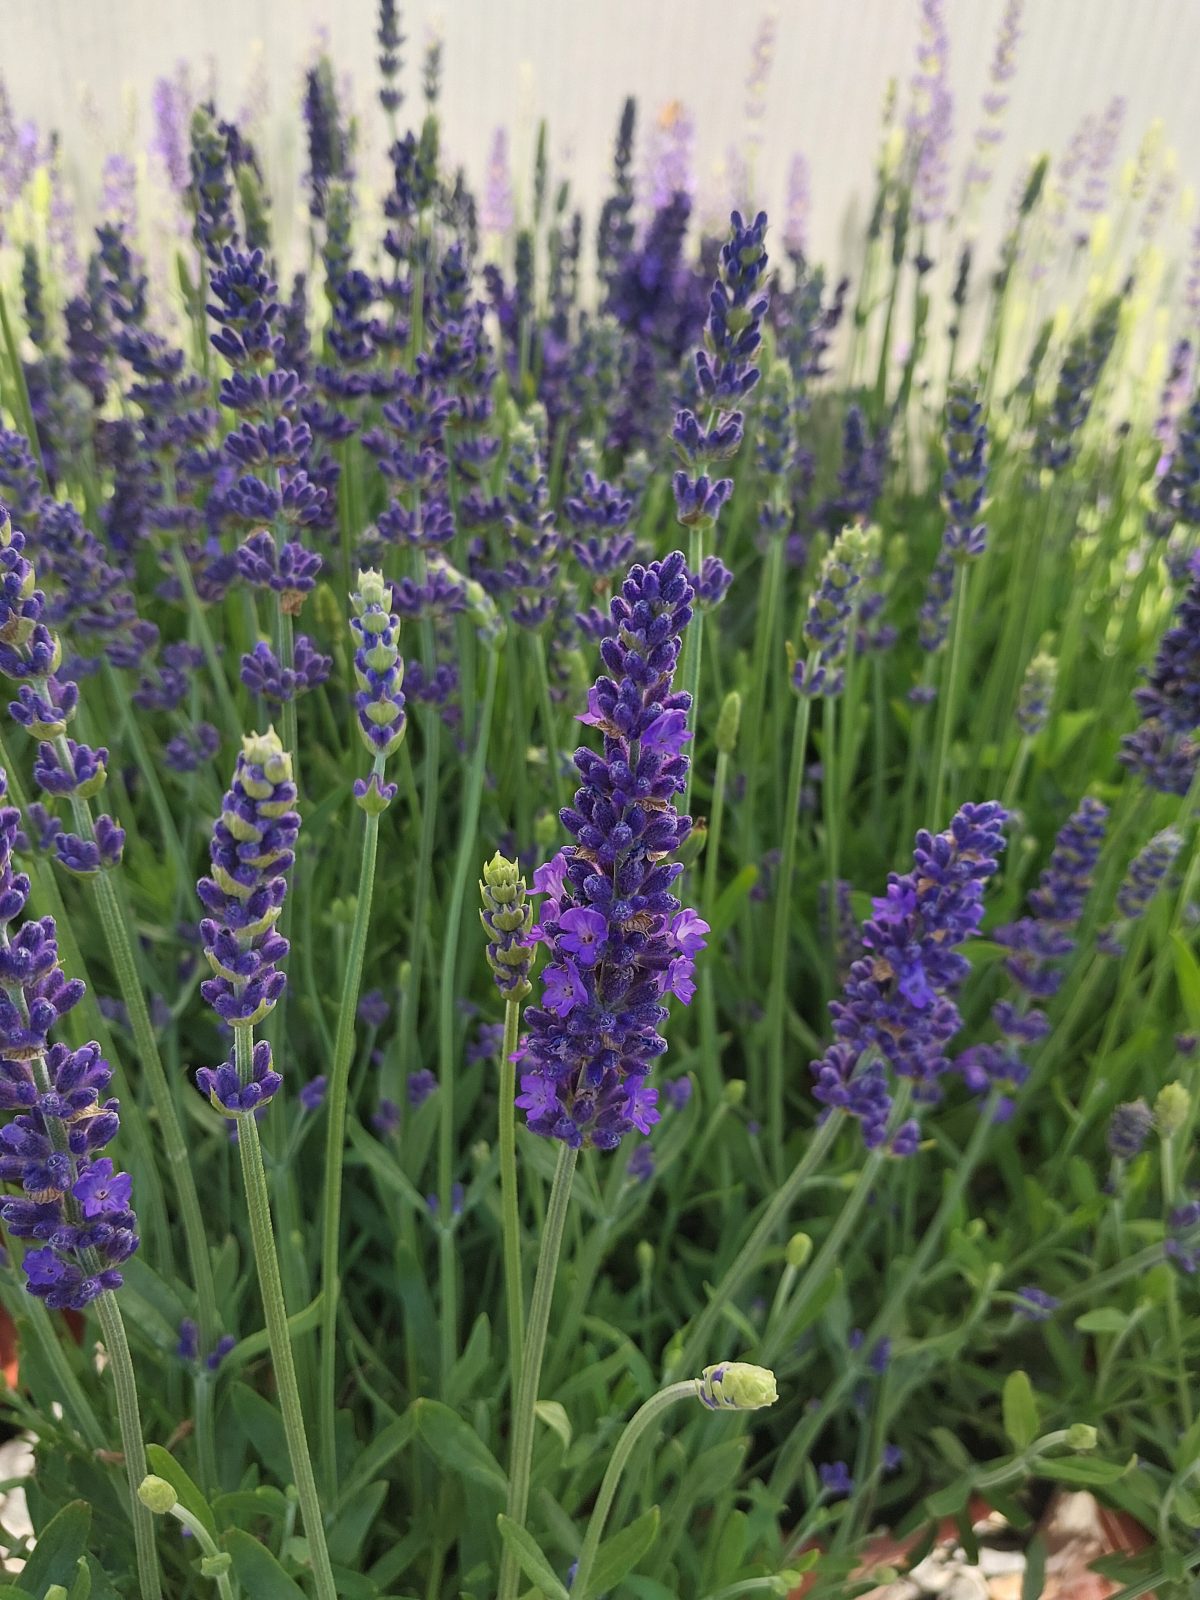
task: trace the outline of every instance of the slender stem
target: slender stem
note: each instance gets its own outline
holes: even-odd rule
[[[206,1557],[213,1558],[221,1556],[221,1552],[202,1521],[177,1501],[170,1513],[195,1539],[199,1548]],[[220,1600],[235,1600],[233,1589],[227,1572],[219,1571],[215,1579]]]
[[[503,1041],[499,1077],[499,1126],[498,1130],[504,1270],[510,1366],[510,1393],[514,1400],[518,1389],[520,1357],[524,1336],[524,1299],[520,1247],[520,1224],[515,1145],[515,1113],[516,1065],[512,1058],[517,1048],[520,1022],[520,1001],[509,997],[506,1003]]]
[[[532,651],[534,659],[552,789],[557,802],[562,803],[565,799],[562,771],[561,751],[558,746],[553,702],[551,697],[544,637],[538,629],[531,634]]]
[[[704,1308],[688,1331],[667,1374],[696,1368],[713,1330],[728,1303],[733,1300],[758,1267],[776,1229],[787,1214],[801,1189],[816,1170],[832,1146],[844,1121],[844,1113],[833,1110],[816,1129],[803,1156],[789,1176],[772,1194],[744,1245],[740,1248]]]
[[[152,1516],[138,1496],[138,1488],[147,1474],[147,1468],[133,1364],[121,1313],[113,1293],[106,1290],[95,1301],[116,1394],[118,1418],[130,1495],[139,1583],[142,1600],[160,1600],[162,1592]]]
[[[299,795],[301,791],[299,742],[298,737],[298,712],[296,696],[292,695],[282,706],[282,744],[292,757],[293,777]],[[294,634],[293,617],[282,603],[277,603],[277,631],[278,659],[285,672],[294,669]]]
[[[938,701],[938,722],[931,812],[932,826],[941,826],[950,741],[952,736],[963,643],[968,576],[967,564],[960,562],[956,570],[953,599],[949,657]]]
[[[36,463],[43,490],[49,494],[49,485],[23,367],[3,292],[0,290],[0,322],[12,377],[15,400],[12,410],[26,436]]]
[[[700,981],[700,1023],[701,1041],[700,1070],[708,1109],[714,1112],[721,1101],[720,1047],[717,1026],[713,968],[711,960],[704,965]],[[711,918],[716,900],[719,859],[728,775],[729,751],[719,751],[716,763],[711,817],[704,855],[704,882],[702,903],[705,914]]]
[[[286,1441],[313,1568],[315,1585],[319,1600],[338,1600],[330,1565],[321,1510],[300,1403],[257,1123],[253,1113],[238,1116],[238,1145],[245,1186],[249,1224]],[[248,1082],[252,1071],[253,1029],[239,1026],[235,1031],[235,1059],[242,1082]]]
[[[894,1288],[889,1288],[880,1311],[874,1319],[860,1347],[865,1359],[881,1338],[890,1335],[913,1288],[921,1278],[963,1196],[986,1147],[1000,1095],[995,1090],[979,1109],[977,1122],[954,1170],[954,1174],[915,1252]],[[771,1492],[785,1495],[822,1426],[858,1376],[858,1362],[852,1361],[845,1366],[815,1409],[795,1431],[782,1452],[771,1479]]]
[[[181,587],[187,608],[203,653],[225,726],[226,733],[235,746],[239,745],[242,735],[242,720],[237,711],[206,615],[198,597],[190,568],[178,541],[171,541],[170,548],[172,565]]]
[[[783,842],[777,888],[767,1015],[768,1062],[768,1118],[772,1153],[777,1169],[782,1165],[784,1101],[783,1082],[784,1022],[791,906],[791,888],[795,865],[799,807],[812,701],[806,693],[798,699],[794,725],[790,766],[785,806]],[[809,658],[808,675],[816,668],[816,651]]]
[[[197,1315],[206,1349],[215,1341],[217,1310],[216,1294],[203,1219],[186,1141],[159,1050],[141,982],[138,976],[127,929],[109,873],[102,871],[90,880],[116,979],[129,1016],[135,1045],[160,1125],[164,1150],[182,1221],[190,1270],[197,1297]]]
[[[556,1274],[578,1151],[563,1142],[559,1154],[548,1203],[523,1350],[522,1370],[513,1419],[507,1514],[520,1529],[524,1527],[529,1498],[537,1397]],[[519,1569],[511,1546],[506,1545],[502,1556],[497,1600],[515,1600],[518,1591]]]
[[[684,639],[683,686],[691,697],[690,718],[694,738],[699,739],[699,700],[702,659],[703,607],[696,603]],[[693,577],[698,577],[702,567],[704,555],[704,533],[702,525],[693,525],[689,531],[689,566]],[[681,809],[682,814],[690,814],[692,785],[696,762],[694,758],[689,763]]]
[[[320,1338],[320,1395],[319,1416],[322,1475],[327,1495],[337,1495],[336,1434],[336,1340],[337,1306],[340,1286],[339,1267],[341,1199],[348,1094],[358,1002],[373,898],[380,819],[380,814],[367,812],[364,817],[363,843],[354,919],[346,962],[335,1042],[327,1089],[325,1175],[322,1215],[322,1268]],[[376,756],[374,773],[381,777],[385,758]]]
[[[484,695],[481,705],[476,745],[472,756],[462,808],[458,851],[445,920],[438,1021],[439,1087],[438,1167],[440,1206],[439,1262],[441,1295],[442,1380],[445,1384],[457,1352],[457,1260],[454,1246],[452,1195],[454,1174],[455,1088],[454,1026],[461,920],[470,869],[477,857],[476,837],[501,649],[495,645],[489,650]]]
[[[608,1516],[622,1475],[637,1444],[660,1414],[678,1401],[698,1398],[699,1382],[693,1378],[668,1385],[645,1402],[626,1425],[609,1462],[588,1524],[571,1589],[580,1596],[586,1596],[588,1584]]]

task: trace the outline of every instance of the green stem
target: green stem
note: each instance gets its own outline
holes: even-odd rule
[[[181,587],[187,608],[203,653],[227,734],[236,749],[240,745],[242,734],[242,721],[235,705],[207,618],[196,591],[191,571],[178,540],[170,542],[170,552],[173,568]]]
[[[720,1102],[721,1088],[720,1046],[717,1026],[713,968],[711,960],[704,964],[700,985],[700,1020],[701,1042],[700,1070],[708,1109],[714,1111]],[[713,803],[704,855],[704,882],[702,903],[705,914],[711,919],[716,900],[718,871],[728,775],[729,751],[718,751],[714,780]]]
[[[523,1530],[528,1506],[538,1390],[559,1257],[578,1151],[562,1142],[549,1197],[524,1344],[522,1366],[512,1425],[512,1449],[506,1510],[509,1518]],[[507,1544],[502,1555],[497,1600],[515,1600],[518,1591],[519,1569],[512,1547]]]
[[[48,494],[49,486],[39,438],[32,410],[22,362],[9,315],[5,295],[0,290],[0,323],[12,376],[15,400],[12,410],[26,436],[37,465],[43,490]]]
[[[950,652],[938,702],[938,729],[936,738],[934,776],[932,788],[931,825],[937,827],[942,825],[949,747],[953,731],[955,707],[962,654],[968,580],[968,568],[960,561],[955,574],[950,640]]]
[[[520,1019],[520,1001],[510,997],[506,1003],[503,1042],[499,1075],[499,1126],[498,1130],[504,1270],[510,1366],[510,1393],[514,1400],[518,1389],[520,1354],[524,1337],[524,1295],[521,1264],[519,1198],[517,1188],[515,1129],[516,1063],[511,1059],[518,1046]]]
[[[105,1291],[94,1302],[101,1327],[116,1394],[118,1418],[130,1495],[139,1585],[142,1600],[160,1600],[162,1593],[152,1516],[138,1497],[138,1488],[147,1474],[147,1468],[133,1364],[121,1313],[113,1293]]]
[[[791,889],[795,866],[798,817],[812,699],[803,693],[798,701],[795,717],[784,820],[784,834],[777,888],[767,1015],[768,1062],[768,1121],[772,1154],[777,1170],[782,1165],[784,1100],[783,1080],[784,1024],[791,904]],[[809,655],[806,682],[816,667],[817,651]]]
[[[544,637],[540,631],[533,631],[531,638],[546,745],[552,790],[558,804],[564,803],[565,798],[561,768],[561,753],[558,747],[553,702],[551,697]]]
[[[207,1558],[219,1558],[221,1552],[202,1521],[177,1501],[170,1513],[196,1540],[198,1547]],[[219,1571],[215,1579],[218,1593],[222,1600],[234,1600],[234,1592],[227,1572]]]
[[[470,765],[461,816],[459,846],[446,914],[440,983],[438,1025],[439,1082],[438,1169],[440,1204],[439,1266],[442,1299],[440,1324],[443,1385],[447,1380],[457,1352],[457,1263],[453,1233],[452,1194],[454,1174],[455,1086],[454,1024],[461,921],[469,874],[477,855],[476,838],[500,656],[498,645],[489,650],[484,694],[480,710],[477,740]]]
[[[354,918],[344,974],[337,1029],[327,1091],[325,1176],[322,1215],[322,1269],[320,1339],[320,1434],[322,1475],[328,1495],[337,1494],[336,1432],[336,1340],[337,1306],[340,1285],[339,1268],[341,1197],[348,1095],[358,1001],[373,899],[380,819],[380,814],[368,811],[364,817],[363,844]],[[382,780],[384,757],[376,755],[373,772]]]
[[[772,1194],[744,1245],[738,1251],[704,1308],[688,1331],[667,1373],[697,1368],[714,1327],[728,1303],[734,1299],[757,1268],[777,1228],[786,1216],[804,1184],[809,1180],[831,1148],[845,1119],[841,1111],[832,1111],[813,1133],[804,1155],[788,1177]]]
[[[689,1379],[670,1384],[646,1401],[633,1416],[623,1431],[608,1465],[587,1527],[571,1590],[582,1598],[586,1596],[588,1583],[618,1485],[635,1447],[660,1414],[678,1401],[697,1398],[699,1391],[698,1379]]]
[[[238,1115],[238,1145],[246,1193],[247,1211],[274,1373],[289,1456],[305,1530],[318,1600],[337,1600],[320,1505],[300,1403],[257,1123],[253,1114]],[[248,1082],[252,1072],[253,1029],[243,1026],[235,1029],[235,1059],[242,1083]]]
[[[864,1360],[882,1337],[890,1335],[915,1284],[920,1280],[964,1194],[987,1143],[1000,1093],[995,1090],[979,1109],[977,1122],[954,1170],[953,1177],[914,1254],[896,1286],[888,1290],[882,1306],[861,1343]],[[779,1459],[771,1479],[771,1492],[782,1496],[787,1492],[817,1435],[841,1399],[858,1379],[859,1362],[848,1362],[815,1409],[790,1438]]]
[[[703,607],[696,603],[684,639],[683,687],[691,697],[690,721],[696,743],[692,749],[698,748],[700,724],[699,717],[699,699],[702,659]],[[693,525],[689,531],[689,567],[693,575],[700,574],[704,556],[704,531],[702,525]],[[695,755],[689,763],[680,814],[690,814],[692,785],[696,761]]]

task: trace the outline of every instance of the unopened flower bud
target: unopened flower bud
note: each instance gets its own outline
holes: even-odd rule
[[[813,1242],[810,1236],[803,1232],[797,1232],[789,1240],[785,1248],[785,1258],[788,1266],[797,1270],[805,1266],[812,1254]]]
[[[1098,1440],[1097,1429],[1091,1425],[1080,1423],[1072,1424],[1067,1430],[1066,1441],[1069,1448],[1075,1451],[1088,1451],[1095,1448]]]
[[[167,1480],[155,1475],[147,1475],[138,1487],[138,1496],[142,1503],[154,1514],[165,1514],[171,1511],[177,1503],[178,1497],[174,1488]]]
[[[1165,1086],[1157,1096],[1154,1107],[1155,1122],[1161,1137],[1169,1138],[1182,1129],[1188,1118],[1190,1110],[1190,1097],[1182,1082],[1177,1081]]]
[[[729,1409],[741,1411],[762,1409],[774,1404],[778,1398],[775,1374],[768,1369],[753,1364],[740,1362],[726,1362],[705,1368],[699,1380],[697,1394],[702,1404],[713,1410]]]
[[[719,753],[732,754],[737,743],[742,705],[740,694],[735,690],[726,695],[718,719],[715,737],[716,746]]]

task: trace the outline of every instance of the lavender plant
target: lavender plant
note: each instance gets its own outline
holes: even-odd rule
[[[789,149],[787,195],[771,195],[769,67],[792,22],[770,18],[755,34],[744,137],[715,196],[696,166],[704,107],[624,104],[599,216],[547,123],[501,129],[453,170],[441,126],[462,30],[409,47],[401,7],[382,0],[368,42],[379,76],[355,87],[322,44],[288,104],[229,113],[181,66],[155,87],[152,159],[95,151],[100,226],[89,240],[68,179],[89,160],[0,101],[0,669],[12,685],[0,827],[0,1329],[6,1422],[35,1440],[30,1539],[4,1535],[14,1593],[135,1597],[639,1596],[840,1595],[876,1581],[860,1564],[872,1528],[931,1529],[987,1498],[1035,1567],[1044,1490],[1084,1487],[1146,1529],[1146,1552],[1104,1562],[1126,1594],[1186,1595],[1195,1581],[1197,1364],[1198,634],[1194,263],[1171,268],[1174,167],[1156,133],[1119,181],[1123,103],[1101,100],[1069,150],[1018,166],[1003,142],[1023,15],[1005,6],[979,117],[955,116],[950,8],[920,5],[917,72],[887,103],[863,239],[836,284],[810,256],[828,194],[819,163]],[[1009,164],[1012,196],[992,271],[982,197]],[[294,197],[267,157],[286,118],[303,177]]]

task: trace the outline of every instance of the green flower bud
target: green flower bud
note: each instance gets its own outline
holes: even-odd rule
[[[178,1501],[178,1497],[174,1488],[167,1480],[155,1475],[147,1475],[138,1487],[138,1497],[146,1508],[155,1514],[166,1514],[173,1510]]]
[[[746,1081],[739,1079],[731,1079],[725,1083],[723,1091],[723,1098],[726,1104],[732,1107],[740,1106],[745,1098],[747,1088]]]
[[[716,728],[715,741],[718,752],[729,755],[734,751],[738,737],[742,704],[741,695],[735,689],[727,694],[721,708]]]
[[[810,1236],[802,1232],[798,1232],[789,1239],[785,1249],[785,1258],[788,1266],[797,1270],[805,1266],[811,1256],[813,1248],[813,1242]]]
[[[642,1277],[647,1277],[653,1272],[655,1257],[655,1250],[653,1244],[649,1241],[644,1239],[638,1241],[635,1251],[636,1260],[639,1273]]]
[[[1163,1087],[1155,1101],[1154,1108],[1155,1123],[1162,1138],[1170,1138],[1184,1127],[1190,1114],[1190,1097],[1184,1085],[1177,1081]]]
[[[488,940],[486,955],[500,993],[505,999],[521,1000],[530,990],[529,976],[534,954],[527,940],[533,921],[532,907],[528,903],[525,882],[517,864],[504,858],[498,852],[485,864],[480,889],[483,905],[479,916]]]
[[[680,862],[686,867],[692,866],[700,857],[706,844],[708,828],[707,819],[698,817],[693,820],[692,829],[675,854],[674,859]]]
[[[200,1570],[203,1577],[214,1579],[223,1576],[231,1570],[232,1564],[232,1556],[227,1552],[220,1552],[216,1555],[203,1557],[200,1563]]]
[[[768,1369],[753,1364],[740,1362],[726,1362],[705,1368],[697,1384],[697,1396],[704,1405],[713,1410],[729,1409],[742,1411],[762,1409],[774,1404],[778,1398],[775,1374]]]
[[[1096,1447],[1098,1440],[1097,1429],[1091,1425],[1080,1423],[1075,1423],[1068,1428],[1066,1434],[1066,1442],[1069,1448],[1075,1451],[1090,1451]]]
[[[351,594],[350,599],[356,613],[361,616],[371,607],[383,609],[384,615],[383,621],[386,627],[391,603],[391,593],[381,571],[373,569],[364,570],[359,569],[357,589]]]

